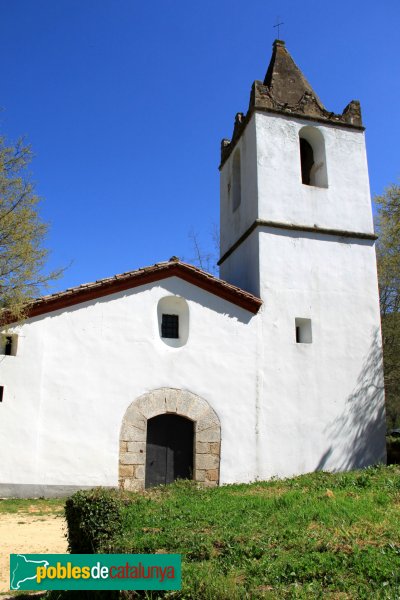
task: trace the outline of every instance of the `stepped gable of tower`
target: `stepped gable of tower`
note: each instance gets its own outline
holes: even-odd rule
[[[359,129],[363,130],[360,105],[359,101],[353,100],[345,108],[342,114],[336,114],[326,109],[292,58],[285,46],[285,41],[275,40],[273,44],[273,51],[270,63],[265,78],[263,82],[256,80],[253,84],[251,91],[248,113],[236,113],[233,135],[231,140],[222,139],[221,148],[221,166],[229,156],[254,110],[280,114],[314,121]]]

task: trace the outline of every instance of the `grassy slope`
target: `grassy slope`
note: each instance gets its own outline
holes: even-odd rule
[[[15,514],[48,515],[64,515],[64,511],[65,499],[53,498],[55,499],[0,499],[0,514]]]
[[[183,560],[183,590],[168,597],[201,599],[307,598],[400,598],[400,468],[392,466],[368,469],[344,474],[315,473],[288,480],[229,486],[206,490],[200,489],[190,482],[181,482],[131,497],[134,501],[125,508],[123,532],[115,544],[115,551],[140,553],[173,552],[181,553]]]

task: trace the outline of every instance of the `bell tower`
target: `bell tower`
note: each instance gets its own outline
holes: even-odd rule
[[[264,81],[255,81],[252,86],[248,113],[237,113],[231,140],[221,140],[221,188],[220,192],[221,212],[221,277],[256,294],[262,294],[263,258],[268,262],[273,258],[260,256],[259,232],[269,232],[273,235],[297,238],[301,232],[323,236],[335,236],[348,239],[374,239],[364,134],[359,102],[351,101],[341,114],[334,114],[325,108],[293,60],[282,41],[276,40],[273,45],[273,53]]]
[[[262,476],[287,475],[323,468],[339,470],[364,466],[385,460],[385,424],[380,322],[375,246],[364,133],[359,102],[352,100],[339,115],[326,109],[288,52],[283,41],[276,40],[264,81],[255,81],[252,86],[248,111],[236,115],[232,139],[221,141],[220,182],[221,257],[219,262],[221,278],[261,297],[259,370],[260,374],[259,431],[266,432],[259,447]],[[286,430],[284,443],[281,435]]]

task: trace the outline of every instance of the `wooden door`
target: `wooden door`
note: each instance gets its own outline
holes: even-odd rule
[[[146,488],[162,484],[170,483],[177,479],[192,479],[193,471],[193,422],[181,416],[169,414],[163,414],[147,420],[146,466],[145,483]]]

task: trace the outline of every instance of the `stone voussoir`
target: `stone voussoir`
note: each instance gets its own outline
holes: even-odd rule
[[[148,396],[148,397],[147,398],[146,395],[140,397],[137,401],[137,407],[146,420],[151,417],[148,416],[154,412],[154,403],[153,396]]]
[[[124,424],[122,427],[120,437],[121,441],[131,442],[132,441],[146,441],[147,434],[145,429],[140,429],[130,424]]]
[[[208,416],[210,409],[203,406],[199,406],[195,404],[191,404],[188,408],[186,412],[186,416],[192,420],[196,422]]]
[[[143,395],[131,404],[125,414],[120,439],[120,463],[119,470],[120,484],[124,489],[134,491],[144,489],[145,477],[147,426],[148,419],[162,414],[171,413],[180,415],[193,421],[195,425],[195,445],[194,462],[195,466],[194,479],[208,486],[216,485],[219,479],[220,433],[220,427],[218,417],[205,400],[196,396],[189,391],[170,388],[161,388]]]
[[[137,406],[131,406],[127,410],[124,417],[124,421],[140,429],[146,429],[146,418],[138,408]]]
[[[215,426],[207,429],[202,430],[196,433],[196,441],[199,442],[220,442],[220,428],[219,426]]]
[[[189,397],[185,394],[177,399],[176,404],[176,410],[177,414],[184,415],[182,416],[186,415],[192,402],[190,397]]]
[[[196,432],[199,432],[205,429],[208,429],[217,425],[219,425],[218,417],[216,415],[213,411],[209,410],[204,416],[197,421],[196,422]]]
[[[171,413],[177,413],[177,403],[179,396],[179,390],[171,388],[165,388],[160,391],[162,391],[162,395],[164,399],[166,412]]]

